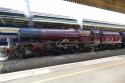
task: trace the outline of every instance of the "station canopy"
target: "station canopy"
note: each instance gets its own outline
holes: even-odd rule
[[[108,10],[110,10],[118,12],[125,13],[125,0],[63,0],[65,1],[69,1],[81,4],[92,6],[105,9]]]
[[[34,14],[34,19],[33,17],[34,25],[35,27],[46,28],[75,28],[80,27],[77,22],[77,20],[73,18],[68,16],[64,16],[51,14],[43,13],[33,12]],[[4,8],[0,8],[0,25],[1,27],[5,26],[7,27],[11,27],[15,26],[16,27],[26,27],[28,23],[28,18],[26,18],[22,11],[20,11]],[[84,28],[85,29],[98,29],[96,28],[103,29],[110,29],[117,28],[114,30],[123,30],[125,27],[125,25],[113,23],[101,21],[89,19],[85,19],[83,20]]]

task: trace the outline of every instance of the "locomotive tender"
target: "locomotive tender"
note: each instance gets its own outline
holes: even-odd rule
[[[14,57],[19,58],[27,57],[32,55],[33,56],[47,55],[49,54],[53,55],[58,54],[82,52],[86,50],[94,50],[114,48],[120,48],[125,46],[125,32],[118,32],[108,31],[94,30],[90,30],[72,29],[50,29],[32,28],[6,28],[2,27],[4,28],[0,28],[0,49],[2,54],[9,57],[14,58]]]

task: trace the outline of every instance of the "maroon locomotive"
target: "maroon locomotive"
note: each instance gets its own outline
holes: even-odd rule
[[[33,55],[38,56],[51,54],[52,55],[68,53],[71,53],[82,52],[86,50],[90,50],[92,51],[102,49],[115,48],[120,48],[123,44],[123,36],[118,32],[107,31],[93,30],[70,29],[48,29],[30,28],[20,28],[15,33],[14,37],[10,37],[11,33],[10,35],[11,32],[5,34],[3,34],[7,36],[9,33],[9,35],[6,39],[9,41],[7,42],[8,48],[4,48],[4,50],[3,52],[7,54],[10,57],[21,57],[21,58],[25,56]],[[1,35],[3,35],[2,33]],[[1,40],[0,42],[1,44]]]

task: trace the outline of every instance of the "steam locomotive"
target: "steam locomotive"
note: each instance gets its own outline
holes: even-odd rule
[[[82,52],[87,50],[89,51],[100,50],[116,48],[121,48],[125,46],[125,32],[117,32],[101,30],[90,30],[72,29],[50,29],[32,28],[7,28],[1,27],[0,30],[0,52],[6,56],[7,56],[11,58],[17,57],[15,58],[21,58],[31,56],[39,56],[43,55],[44,56],[49,54],[52,55],[62,54],[67,53],[71,53]]]

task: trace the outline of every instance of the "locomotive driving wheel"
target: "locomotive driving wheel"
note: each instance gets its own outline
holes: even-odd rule
[[[13,53],[8,57],[9,60],[14,59],[22,59],[23,57],[23,53],[19,48],[15,48]]]

